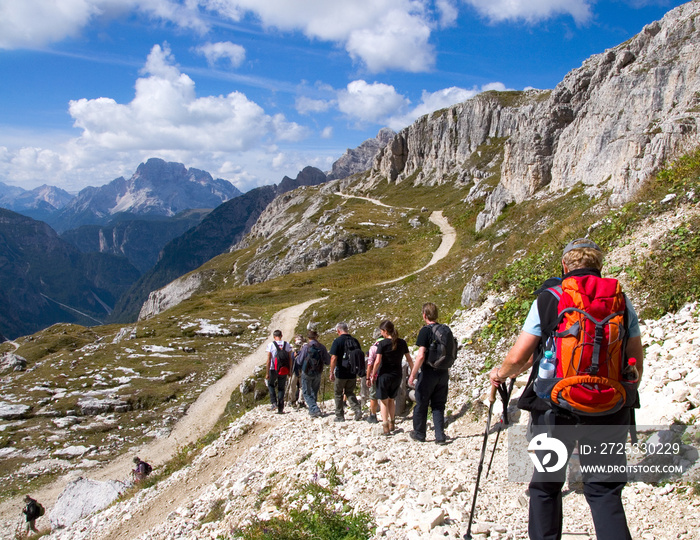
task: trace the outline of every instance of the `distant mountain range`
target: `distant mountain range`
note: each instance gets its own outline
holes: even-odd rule
[[[102,253],[83,253],[60,237],[47,224],[5,209],[0,209],[0,325],[0,332],[10,338],[35,332],[57,322],[79,323],[85,325],[94,325],[106,320],[117,300],[139,276],[139,271],[124,258]]]
[[[57,322],[77,322],[88,325],[103,321],[135,320],[148,294],[229,249],[247,233],[269,203],[277,196],[303,185],[316,185],[328,179],[325,172],[308,166],[293,179],[285,176],[278,185],[260,187],[243,194],[228,181],[213,178],[208,172],[153,158],[141,164],[129,181],[121,177],[101,187],[87,187],[76,196],[54,187],[44,186],[30,191],[0,183],[0,206],[18,213],[3,211],[0,226],[0,281],[13,285],[0,287],[0,331],[9,338],[33,332]],[[341,178],[366,169],[394,132],[382,130],[376,138],[366,141],[356,149],[350,149],[334,164],[330,176]],[[46,222],[55,230],[40,222],[22,218],[19,214]]]
[[[8,209],[39,220],[45,220],[67,205],[73,198],[75,197],[64,190],[53,186],[44,185],[31,190],[25,190],[19,187],[14,186],[10,186],[0,182],[0,207]]]
[[[120,177],[103,186],[86,188],[46,220],[56,231],[61,232],[88,224],[105,225],[121,215],[171,217],[183,211],[195,208],[214,208],[227,201],[240,195],[241,191],[225,179],[213,179],[208,172],[192,168],[187,169],[182,163],[167,162],[161,159],[153,158],[140,165],[129,180]]]

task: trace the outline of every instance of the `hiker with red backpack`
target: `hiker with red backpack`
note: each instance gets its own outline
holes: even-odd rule
[[[528,382],[518,402],[519,408],[530,411],[530,448],[534,449],[533,462],[536,468],[529,485],[529,538],[541,540],[561,539],[563,518],[562,493],[567,463],[577,442],[597,449],[624,448],[632,418],[632,408],[638,406],[637,388],[643,369],[643,350],[638,319],[633,307],[622,291],[617,279],[601,277],[603,253],[597,244],[587,238],[571,241],[562,253],[563,277],[542,287],[527,317],[522,331],[501,366],[494,367],[490,374],[491,385],[497,386],[533,365]],[[621,494],[626,481],[624,452],[599,452],[580,455],[581,467],[600,466],[618,474],[597,473],[585,474],[583,491],[590,508],[598,540],[618,540],[631,539],[626,520]],[[554,451],[561,459],[551,460]]]
[[[282,333],[280,329],[273,332],[273,340],[267,348],[266,379],[269,391],[271,403],[271,410],[275,410],[279,414],[283,414],[284,410],[284,400],[286,381],[292,367],[292,362],[293,350],[290,344],[282,340]]]

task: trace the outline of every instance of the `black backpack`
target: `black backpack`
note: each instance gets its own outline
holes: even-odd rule
[[[306,353],[302,368],[303,373],[310,375],[315,375],[321,373],[323,370],[324,361],[322,349],[317,345],[313,343],[309,343],[307,347]]]
[[[350,335],[346,340],[344,346],[344,355],[342,361],[343,368],[347,370],[355,377],[362,377],[366,376],[366,367],[365,356],[362,350],[359,341]]]
[[[286,350],[287,342],[283,342],[282,347],[278,346],[277,341],[272,341],[276,349],[275,358],[275,371],[277,371],[278,375],[288,375],[290,368],[291,364],[290,360],[291,360],[289,352]]]
[[[152,467],[149,463],[142,461],[141,461],[138,468],[140,473],[145,475],[149,475],[152,471]]]
[[[431,368],[438,369],[447,370],[454,364],[457,354],[458,344],[452,333],[450,327],[445,324],[434,324],[431,329],[432,333],[432,337],[427,356],[426,362]]]
[[[37,511],[37,516],[40,517],[44,515],[45,513],[45,509],[41,503],[37,502],[36,501]]]

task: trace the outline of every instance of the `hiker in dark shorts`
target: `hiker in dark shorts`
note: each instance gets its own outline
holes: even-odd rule
[[[413,366],[413,361],[409,352],[407,344],[403,339],[399,338],[393,323],[389,320],[384,320],[379,327],[383,338],[377,346],[377,355],[372,367],[372,380],[376,382],[376,396],[379,401],[383,423],[383,433],[388,436],[395,428],[395,399],[400,388],[403,375],[402,361],[405,356],[411,370]]]
[[[40,507],[36,500],[32,498],[27,494],[24,499],[25,505],[23,512],[26,518],[26,529],[27,533],[32,532],[38,532],[35,525],[35,521],[41,514]]]

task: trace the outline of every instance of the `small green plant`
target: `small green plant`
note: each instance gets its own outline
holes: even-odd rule
[[[256,518],[249,525],[233,530],[233,537],[248,540],[367,540],[374,535],[374,525],[370,513],[355,510],[348,501],[341,497],[331,488],[323,487],[313,481],[303,485],[286,500],[285,504],[278,507],[284,514],[267,520]]]
[[[201,521],[202,524],[212,522],[216,522],[220,521],[224,517],[224,513],[226,502],[224,499],[217,499],[213,503],[209,512]]]

